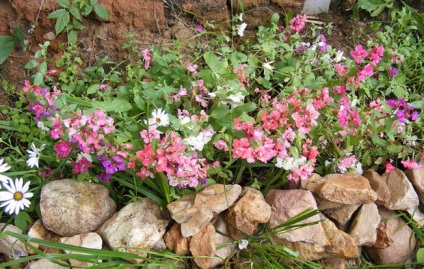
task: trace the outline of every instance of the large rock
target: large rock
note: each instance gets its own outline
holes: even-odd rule
[[[40,198],[40,209],[43,223],[46,228],[51,231],[62,236],[72,236],[94,231],[98,228],[115,213],[116,208],[116,204],[109,196],[109,192],[103,185],[89,182],[81,182],[69,179],[51,181],[42,188]]]
[[[66,244],[75,246],[88,248],[93,249],[102,249],[102,246],[103,242],[100,236],[96,233],[91,232],[91,233],[82,234],[80,235],[76,235],[72,237],[62,237],[59,242]],[[68,260],[72,266],[86,268],[92,266],[93,264],[88,262],[72,259]],[[81,254],[80,252],[65,250],[65,253],[70,254]]]
[[[338,207],[332,208],[323,209],[322,212],[326,214],[327,216],[336,221],[339,225],[343,226],[347,224],[351,219],[352,215],[356,212],[360,205],[356,204],[348,204],[346,205],[342,205]],[[318,203],[318,207],[321,208],[321,203]]]
[[[9,259],[17,259],[19,258],[28,256],[28,253],[24,243],[16,238],[12,236],[6,235],[8,236],[1,237],[0,240],[0,253],[6,254]],[[14,226],[9,224],[4,228],[5,223],[0,223],[0,231],[7,231],[15,233],[22,234],[22,231],[18,228]]]
[[[236,246],[233,243],[233,239],[229,236],[228,227],[229,227],[222,216],[222,214],[220,214],[214,224],[215,230],[216,230],[215,237],[215,242],[216,246],[215,257],[211,260],[210,268],[216,268],[224,262],[233,252]]]
[[[40,259],[33,262],[32,262],[25,267],[25,269],[69,269],[69,267],[65,267],[54,263],[46,259]],[[65,262],[61,261],[63,264],[67,264]]]
[[[377,200],[374,202],[378,205],[383,205],[389,201],[390,197],[390,191],[388,186],[384,179],[375,171],[371,169],[367,169],[369,170],[364,171],[363,176],[368,179],[369,183],[371,187],[377,194]]]
[[[170,221],[168,216],[162,212],[159,206],[153,201],[147,198],[143,198],[125,206],[111,218],[100,227],[97,232],[109,246],[112,249],[120,248],[121,251],[138,254],[142,257],[146,257],[147,254],[131,248],[152,249],[162,238]],[[137,263],[142,261],[139,259],[129,259],[130,262]]]
[[[377,194],[373,191],[367,179],[361,175],[353,174],[330,174],[325,176],[325,182],[317,189],[317,193],[319,197],[324,198],[330,201],[346,204],[359,204],[370,203],[374,202],[377,198]]]
[[[271,213],[271,208],[266,202],[261,192],[257,190],[250,188],[244,188],[242,193],[239,198],[229,209],[229,211],[226,216],[226,221],[228,225],[229,235],[235,240],[239,240],[248,237],[244,234],[253,235],[257,228],[260,223],[266,223],[270,219]]]
[[[361,246],[368,246],[372,245],[376,242],[377,238],[377,228],[380,222],[380,216],[378,212],[377,205],[373,203],[369,204],[363,204],[357,213],[349,229],[349,233],[355,240],[356,245]]]
[[[183,196],[180,200],[175,201],[167,205],[167,207],[170,212],[171,216],[176,222],[181,224],[181,232],[184,237],[188,237],[198,233],[203,226],[207,224],[220,213],[230,207],[237,199],[241,193],[242,190],[240,185],[229,185],[215,184],[206,187],[199,191],[193,194]]]
[[[189,248],[191,253],[194,257],[194,261],[199,268],[204,269],[208,269],[211,267],[212,259],[215,255],[216,247],[215,236],[216,230],[212,224],[208,224],[202,228],[197,234],[193,235],[190,241]]]
[[[404,263],[413,260],[416,241],[412,231],[400,217],[393,217],[396,215],[396,211],[387,210],[383,207],[379,207],[379,213],[383,221],[382,222],[379,227],[378,239],[375,246],[371,247],[364,247],[370,257],[377,265],[398,264]],[[381,244],[385,241],[385,245]]]
[[[417,207],[419,203],[418,196],[413,187],[411,183],[402,171],[397,168],[389,173],[386,173],[382,175],[383,180],[387,183],[390,191],[390,199],[383,205],[387,208],[391,210],[406,210]]]
[[[291,218],[308,209],[317,209],[316,202],[311,192],[307,190],[275,190],[266,196],[266,200],[271,207],[271,217],[268,223],[270,229],[276,228]],[[318,214],[297,223],[298,225],[315,222],[319,222],[312,225],[308,225],[304,227],[287,232],[276,233],[275,237],[291,242],[297,242],[299,241],[316,244],[325,245],[326,241],[325,235]]]

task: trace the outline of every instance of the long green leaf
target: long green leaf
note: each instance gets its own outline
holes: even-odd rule
[[[16,42],[14,38],[9,36],[0,36],[0,64],[1,64],[9,57],[13,50],[15,46]]]
[[[105,7],[101,5],[97,5],[97,3],[94,7],[94,12],[95,10],[96,15],[103,19],[105,19],[109,17],[109,14]]]
[[[70,21],[70,13],[67,11],[63,13],[62,16],[58,17],[55,25],[55,29],[56,35],[60,34],[65,28],[69,23]]]

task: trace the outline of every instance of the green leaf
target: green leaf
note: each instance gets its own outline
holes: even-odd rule
[[[124,99],[118,98],[119,99],[115,99],[111,102],[107,103],[100,102],[96,102],[96,103],[98,106],[95,105],[94,107],[102,106],[103,104],[103,110],[106,112],[112,112],[110,111],[119,112],[124,112],[128,111],[132,109],[132,105],[128,101]]]
[[[15,39],[9,36],[0,36],[0,64],[1,64],[9,57],[13,50],[16,44]]]
[[[105,19],[109,17],[109,14],[105,7],[101,5],[95,5],[94,8],[95,14],[99,17],[103,19]]]
[[[26,50],[26,48],[24,34],[21,28],[15,28],[14,31],[14,35],[15,39],[21,46],[23,50]]]
[[[61,15],[63,16],[58,17],[58,18],[55,25],[55,29],[56,35],[60,34],[65,28],[69,23],[70,21],[70,16],[69,12],[66,11],[66,12]]]
[[[220,74],[225,74],[226,72],[227,63],[223,61],[222,61],[211,51],[209,51],[204,54],[204,58],[206,63],[215,73]]]
[[[65,8],[68,8],[68,10],[71,6],[68,0],[57,0],[57,3],[61,6]]]
[[[417,262],[423,264],[424,262],[424,248],[421,248],[417,250],[416,256]]]
[[[77,35],[76,31],[72,30],[71,30],[68,35],[68,43],[72,45],[76,44],[77,40]]]
[[[28,223],[31,222],[31,218],[28,214],[28,213],[24,211],[20,211],[18,215],[15,216],[14,220],[15,226],[19,228],[20,229],[25,232],[27,229]]]
[[[271,18],[271,23],[276,24],[274,25],[278,25],[278,20],[279,22],[280,17],[278,13],[273,13],[272,17]]]
[[[34,85],[42,85],[44,78],[43,74],[39,72],[35,74],[34,79]]]
[[[87,89],[87,94],[92,94],[96,93],[99,89],[100,84],[99,86],[99,84],[95,84],[91,86]]]
[[[213,118],[218,119],[223,119],[227,117],[230,113],[230,112],[227,108],[223,106],[219,106],[212,110],[211,115],[209,115]]]
[[[60,9],[56,10],[50,13],[47,17],[47,18],[52,19],[57,19],[63,16],[63,14],[68,13],[68,11],[64,9]]]
[[[47,71],[47,69],[48,67],[46,62],[42,62],[39,66],[39,69],[41,73],[45,74]]]
[[[69,10],[70,13],[77,19],[81,21],[82,19],[82,17],[79,9],[74,6],[72,6]]]

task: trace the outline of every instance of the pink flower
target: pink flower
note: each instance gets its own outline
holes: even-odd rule
[[[149,69],[149,68],[152,63],[152,58],[153,56],[150,50],[150,49],[147,48],[142,51],[144,66],[145,70]]]
[[[348,71],[348,67],[343,64],[336,64],[335,63],[334,68],[339,76],[343,77]]]
[[[386,162],[385,167],[385,173],[389,173],[396,169],[397,168],[392,165],[393,161],[394,160],[390,159],[388,160],[390,161]]]
[[[368,52],[367,51],[363,49],[362,45],[357,45],[354,50],[350,52],[351,56],[353,57],[357,64],[360,64],[364,58],[368,56]]]
[[[191,73],[196,74],[197,72],[198,65],[196,64],[193,65],[189,64],[188,66],[187,64],[187,70]]]
[[[291,19],[289,23],[290,23],[290,31],[294,31],[294,32],[298,33],[304,28],[306,21],[306,15],[298,14],[296,16]]]
[[[362,81],[367,77],[371,76],[373,73],[373,69],[371,65],[369,64],[368,64],[361,70],[360,71],[357,76],[359,81]]]
[[[378,64],[381,60],[382,55],[383,57],[384,51],[384,46],[382,45],[378,47],[376,47],[372,50],[370,54],[370,58],[372,59],[372,65],[374,66]]]
[[[339,87],[335,87],[333,90],[334,93],[339,93],[337,94],[344,95],[346,93],[346,89],[345,85],[340,85]]]
[[[53,146],[55,151],[56,151],[56,155],[58,158],[67,157],[71,151],[72,150],[71,143],[66,141],[62,141]]]
[[[72,172],[75,174],[83,173],[87,171],[88,171],[88,169],[93,167],[93,165],[84,157],[82,157],[81,160],[74,162],[76,161],[72,161],[71,163],[74,167]]]
[[[295,122],[296,126],[299,130],[299,134],[306,134],[310,131],[312,126],[316,126],[317,124],[316,120],[319,116],[320,115],[318,111],[316,111],[312,104],[309,104],[304,111],[295,112],[292,116],[292,117]]]
[[[421,167],[420,163],[419,165],[415,160],[404,160],[406,161],[401,161],[401,162],[406,169],[410,169],[414,170],[422,168]]]
[[[221,139],[221,140],[216,141],[214,144],[214,146],[218,149],[222,150],[226,152],[228,152],[228,150],[229,150],[227,145],[225,141]]]
[[[143,138],[144,143],[151,143],[152,141],[152,139],[159,139],[160,137],[160,132],[156,130],[156,126],[153,125],[149,126],[149,131],[145,130],[141,131],[140,134],[141,138]]]

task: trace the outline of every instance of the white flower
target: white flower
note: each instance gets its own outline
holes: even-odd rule
[[[246,248],[248,245],[248,240],[244,239],[243,239],[241,240],[240,240],[238,244],[238,248],[241,250]]]
[[[45,145],[46,144],[41,145],[41,147],[39,148],[35,148],[37,147],[33,144],[35,143],[31,143],[31,147],[32,151],[31,150],[27,150],[28,153],[30,157],[29,158],[27,161],[27,165],[32,168],[32,167],[36,166],[38,169],[39,165],[39,158],[41,154],[41,151],[44,149]]]
[[[287,157],[283,159],[277,157],[277,161],[275,165],[276,167],[281,168],[288,171],[294,171],[299,169],[302,165],[306,164],[307,160],[306,157],[302,156],[302,157],[296,159],[293,157]]]
[[[93,161],[91,155],[86,153],[80,152],[82,153],[78,153],[76,159],[76,161],[80,161],[84,156],[91,164]]]
[[[234,103],[243,103],[245,96],[243,96],[241,92],[236,93],[238,94],[232,94],[227,97],[230,100]]]
[[[240,13],[239,16],[239,20],[242,21],[243,21],[243,13]]]
[[[8,171],[10,168],[10,167],[7,163],[3,163],[3,159],[4,158],[0,159],[0,173],[1,173]],[[4,183],[7,183],[8,180],[10,180],[10,178],[4,175],[2,175],[0,174],[0,181]]]
[[[169,121],[169,117],[167,113],[163,110],[160,107],[159,109],[155,109],[152,113],[152,118],[149,118],[148,123],[151,126],[155,125],[156,126],[168,126],[170,122]]]
[[[32,197],[34,193],[28,192],[30,182],[28,182],[23,185],[23,178],[17,178],[14,183],[10,178],[8,184],[2,184],[8,191],[0,191],[0,201],[5,202],[0,205],[0,207],[6,207],[4,211],[10,215],[14,213],[16,216],[20,210],[24,210],[25,207],[29,207],[30,203],[31,202],[27,199]]]
[[[45,131],[50,131],[50,129],[44,124],[45,123],[40,121],[38,122],[37,123],[37,127],[42,130]]]
[[[269,62],[263,63],[262,67],[265,69],[270,70],[268,71],[273,71],[274,67],[270,64],[274,63],[274,61]]]
[[[201,132],[196,136],[190,136],[185,139],[184,140],[185,143],[190,146],[192,150],[202,151],[204,147],[211,139],[214,133],[213,128],[211,131],[211,127],[208,127],[208,129],[206,129]]]
[[[245,23],[243,23],[236,28],[238,29],[237,34],[241,37],[245,36],[244,35],[244,32],[247,26],[247,24]]]
[[[343,55],[344,52],[340,50],[339,49],[336,53],[336,55],[334,59],[334,62],[338,63],[339,62],[342,60],[345,60],[346,59]]]

